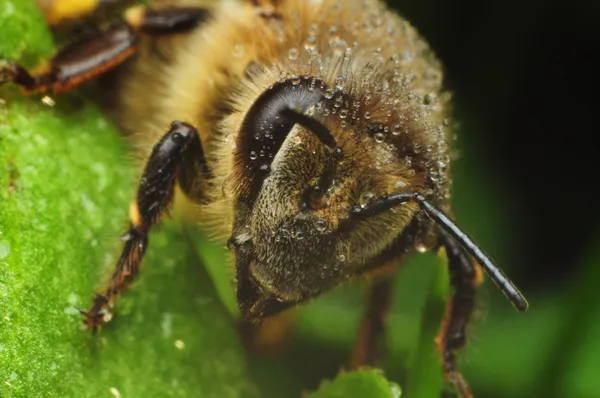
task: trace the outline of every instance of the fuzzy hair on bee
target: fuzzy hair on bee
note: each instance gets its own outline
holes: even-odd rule
[[[121,94],[124,129],[136,132],[134,140],[143,148],[151,148],[172,120],[183,119],[196,127],[214,177],[210,183],[218,189],[195,189],[210,198],[195,198],[206,203],[200,211],[202,224],[221,239],[231,238],[236,244],[252,241],[258,257],[250,268],[254,278],[286,301],[307,299],[373,266],[375,256],[396,257],[417,245],[432,247],[431,224],[426,217],[418,217],[417,203],[409,203],[350,227],[350,209],[372,198],[406,188],[434,194],[437,205],[446,206],[449,187],[446,167],[449,163],[447,129],[443,124],[448,116],[447,95],[442,92],[442,69],[430,50],[410,24],[387,10],[382,2],[322,2],[288,1],[277,3],[272,15],[264,15],[251,3],[223,2],[211,12],[211,19],[201,28],[180,39],[166,63],[150,63],[143,56],[137,60]],[[283,139],[279,138],[282,122],[277,115],[267,115],[258,121],[249,120],[271,101],[260,96],[272,92],[282,106],[299,106],[305,113],[321,118],[344,153],[344,159],[336,162],[334,180],[324,193],[320,209],[303,210],[305,192],[313,187],[331,161],[328,150],[310,131],[296,124]],[[414,220],[419,233],[399,250],[393,247],[403,231]]]
[[[473,396],[458,370],[455,352],[464,346],[467,327],[475,305],[475,294],[484,270],[519,311],[527,309],[526,299],[494,263],[452,219],[450,166],[451,128],[451,95],[444,90],[442,67],[431,49],[411,24],[378,0],[255,0],[183,1],[150,1],[147,7],[135,6],[126,10],[123,22],[61,49],[44,73],[33,74],[11,61],[3,67],[0,83],[12,82],[31,92],[68,90],[111,69],[120,68],[116,86],[104,90],[111,102],[106,111],[127,134],[142,159],[143,168],[135,201],[131,205],[130,229],[123,235],[124,245],[113,274],[84,315],[84,324],[94,330],[111,318],[116,299],[133,282],[149,242],[148,233],[174,204],[181,220],[195,223],[230,250],[230,263],[235,272],[238,306],[245,321],[257,322],[328,291],[350,279],[370,277],[373,283],[351,366],[372,365],[378,360],[395,272],[412,252],[445,249],[453,289],[437,340],[446,379],[459,397]],[[50,23],[80,12],[72,6],[70,14],[52,6],[62,1],[43,1]],[[102,6],[105,1],[94,0],[82,12]]]

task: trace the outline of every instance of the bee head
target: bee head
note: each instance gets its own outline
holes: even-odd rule
[[[364,118],[359,122],[344,122],[350,115],[332,115],[340,97],[330,96],[324,83],[312,77],[279,82],[262,93],[247,112],[237,136],[235,162],[237,195],[233,233],[229,242],[235,253],[238,284],[238,301],[245,317],[257,318],[279,312],[281,308],[311,298],[361,272],[373,258],[390,246],[419,211],[415,204],[409,203],[396,210],[373,217],[367,221],[352,220],[351,210],[379,196],[406,188],[425,188],[423,173],[411,173],[412,168],[397,161],[395,147],[382,143],[378,136],[383,125]],[[352,103],[356,98],[349,94],[341,97],[344,103]]]

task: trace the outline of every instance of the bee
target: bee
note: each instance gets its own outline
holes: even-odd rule
[[[194,204],[182,217],[193,218],[228,249],[235,274],[238,307],[244,319],[255,323],[318,296],[351,279],[369,276],[374,280],[351,366],[373,365],[377,359],[391,297],[393,274],[414,251],[445,251],[453,291],[437,338],[446,380],[461,398],[472,395],[456,364],[456,351],[463,347],[483,269],[519,312],[529,305],[518,289],[452,218],[450,176],[451,98],[443,89],[442,65],[413,26],[378,0],[225,0],[217,2],[188,1],[150,2],[149,7],[133,6],[125,12],[123,21],[67,45],[42,69],[33,74],[12,61],[5,61],[0,68],[0,83],[18,84],[27,92],[63,92],[120,67],[119,86],[104,89],[113,106],[108,110],[142,154],[145,164],[130,212],[130,227],[122,237],[124,244],[112,275],[84,315],[84,324],[94,331],[111,319],[117,298],[134,281],[149,243],[148,235],[176,202]],[[96,9],[106,1],[96,0],[79,9],[76,2],[43,1],[48,22],[56,24]]]

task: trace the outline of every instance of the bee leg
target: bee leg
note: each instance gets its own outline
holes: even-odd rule
[[[450,281],[454,291],[448,302],[444,319],[436,340],[437,344],[442,356],[443,369],[446,381],[450,383],[453,388],[461,398],[472,398],[472,394],[467,384],[458,369],[455,352],[466,345],[466,331],[475,308],[476,287],[482,282],[482,271],[475,265],[462,247],[445,232],[440,232],[440,245],[445,248],[447,254],[450,277]]]
[[[130,228],[122,237],[125,243],[120,257],[117,262],[115,270],[108,282],[106,289],[101,294],[97,294],[91,308],[87,311],[79,310],[84,316],[84,325],[95,332],[101,324],[109,321],[112,315],[111,311],[117,296],[125,291],[137,275],[141,261],[148,244],[148,234],[151,228],[159,222],[161,218],[167,211],[172,202],[178,172],[187,149],[195,146],[199,140],[197,130],[190,125],[180,122],[173,122],[169,130],[154,147],[140,180],[136,200],[130,208],[131,222]]]
[[[385,341],[385,323],[391,306],[394,281],[393,277],[387,277],[375,280],[370,287],[368,295],[368,302],[366,312],[361,323],[353,355],[350,364],[350,368],[355,370],[363,366],[374,366],[380,357],[382,352]]]
[[[207,194],[213,187],[211,181],[214,177],[212,172],[207,163],[202,145],[199,139],[192,141],[189,147],[183,155],[180,166],[177,173],[177,182],[183,193],[193,202],[197,204],[205,204],[209,198]]]
[[[134,7],[127,11],[125,17],[126,23],[102,32],[85,37],[61,49],[53,59],[39,72],[33,73],[11,61],[0,62],[0,85],[7,83],[13,83],[19,85],[27,92],[42,92],[51,91],[58,93],[66,91],[90,80],[118,66],[135,54],[139,47],[138,43],[140,35],[159,36],[188,32],[208,17],[208,10],[200,8],[177,8],[152,11],[144,8]]]
[[[55,93],[63,92],[95,77],[108,70],[113,68],[122,63],[134,54],[137,48],[137,39],[132,29],[127,26],[120,26],[97,35],[91,36],[69,45],[64,48],[43,68],[43,72],[33,73],[9,60],[0,64],[0,85],[7,83],[13,83],[19,85],[28,93],[53,91]]]

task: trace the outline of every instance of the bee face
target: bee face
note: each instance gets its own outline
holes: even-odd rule
[[[265,179],[249,214],[247,228],[252,240],[253,257],[249,267],[254,278],[282,299],[300,301],[307,297],[314,296],[327,286],[336,283],[342,272],[338,263],[343,246],[338,240],[339,233],[337,227],[343,211],[337,203],[343,194],[335,194],[336,185],[323,192],[316,193],[318,189],[318,181],[323,172],[328,154],[326,149],[308,133],[295,128],[279,151],[270,167],[270,173]]]
[[[397,161],[398,146],[404,144],[392,132],[398,116],[381,122],[358,117],[364,99],[365,94],[359,90],[348,94],[330,95],[326,83],[308,76],[298,79],[294,78],[274,85],[261,94],[247,113],[237,136],[236,157],[238,196],[236,203],[236,221],[230,243],[234,247],[238,274],[246,275],[255,287],[255,300],[266,300],[270,297],[284,303],[296,303],[317,295],[360,273],[373,258],[391,245],[416,214],[416,206],[409,203],[391,212],[373,217],[366,222],[351,219],[351,210],[357,206],[367,205],[372,199],[401,188],[420,187],[423,175],[401,165]],[[312,128],[295,124],[286,117],[285,110],[301,110],[315,122]],[[248,304],[247,300],[239,300],[242,312]],[[248,308],[262,308],[254,301]]]

